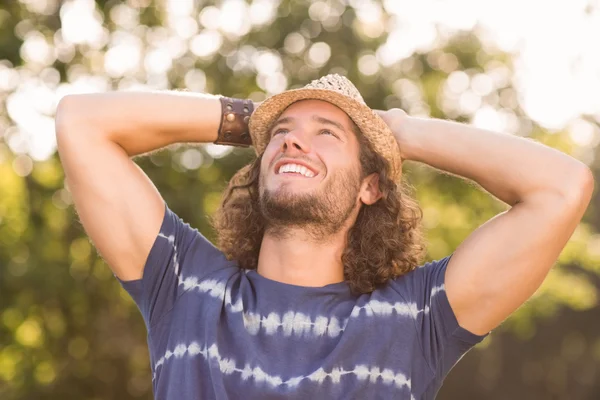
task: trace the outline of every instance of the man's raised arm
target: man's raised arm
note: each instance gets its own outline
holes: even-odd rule
[[[99,94],[69,95],[62,99],[58,106],[56,114],[56,130],[58,150],[75,206],[85,230],[98,250],[115,274],[122,280],[133,280],[142,278],[145,262],[162,223],[165,207],[161,196],[151,181],[130,157],[152,151],[177,142],[212,142],[216,140],[221,116],[221,105],[218,97],[177,92],[117,92]]]
[[[460,325],[475,334],[485,334],[496,327],[531,296],[541,284],[579,223],[590,201],[594,187],[594,179],[587,165],[563,153],[534,141],[507,134],[493,132],[449,121],[409,117],[401,110],[394,109],[380,114],[392,128],[397,137],[405,159],[422,162],[434,167],[475,181],[492,194],[512,207],[488,221],[473,232],[456,250],[449,261],[445,277],[445,289],[450,303]]]

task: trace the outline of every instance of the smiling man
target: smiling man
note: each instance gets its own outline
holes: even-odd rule
[[[270,97],[255,110],[251,101],[176,93],[117,93],[69,96],[62,100],[57,111],[57,144],[79,217],[92,241],[140,309],[147,327],[155,398],[160,399],[372,399],[376,398],[433,399],[454,364],[536,291],[576,227],[590,199],[594,181],[588,168],[569,156],[529,140],[446,121],[412,118],[400,110],[375,111],[367,107],[355,87],[343,77],[331,74],[304,87]],[[152,183],[130,158],[178,142],[211,142],[234,145],[254,145],[258,158],[233,176],[213,221],[219,237],[217,248],[170,210]],[[415,160],[474,181],[512,207],[481,226],[448,257],[420,265],[423,249],[419,228],[421,212],[402,184],[401,160]]]

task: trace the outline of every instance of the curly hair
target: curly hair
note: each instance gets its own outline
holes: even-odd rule
[[[387,160],[373,150],[372,146],[360,131],[353,123],[353,129],[361,147],[359,157],[363,178],[373,173],[379,173],[379,186],[382,196],[377,202],[371,205],[362,205],[354,224],[347,233],[347,245],[343,252],[344,277],[354,294],[369,293],[393,279],[413,270],[419,265],[424,253],[423,238],[421,228],[422,211],[416,202],[410,195],[409,187],[404,181],[399,185],[389,178],[390,165]],[[239,170],[232,178],[224,192],[221,204],[212,219],[212,224],[216,231],[218,246],[229,259],[237,261],[240,267],[246,269],[256,269],[262,240],[266,225],[259,206],[259,183],[262,154],[253,162]]]

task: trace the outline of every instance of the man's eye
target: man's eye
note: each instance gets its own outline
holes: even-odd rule
[[[324,129],[326,130],[321,130],[321,134],[324,134],[333,136],[337,138],[338,136],[334,133],[332,131],[328,130]]]
[[[273,134],[273,136],[278,135],[276,134],[286,133],[289,131],[286,129],[281,128],[276,130],[275,130]]]

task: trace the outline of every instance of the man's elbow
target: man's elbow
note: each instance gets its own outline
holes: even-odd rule
[[[595,185],[593,173],[589,167],[582,163],[575,173],[573,173],[569,185],[565,188],[564,195],[568,203],[574,207],[583,209],[584,212],[591,200]]]
[[[78,104],[81,99],[82,95],[71,94],[63,97],[59,102],[56,109],[55,118],[55,129],[57,137],[67,134],[67,132],[71,130],[76,121],[77,117],[82,117],[78,111]]]

